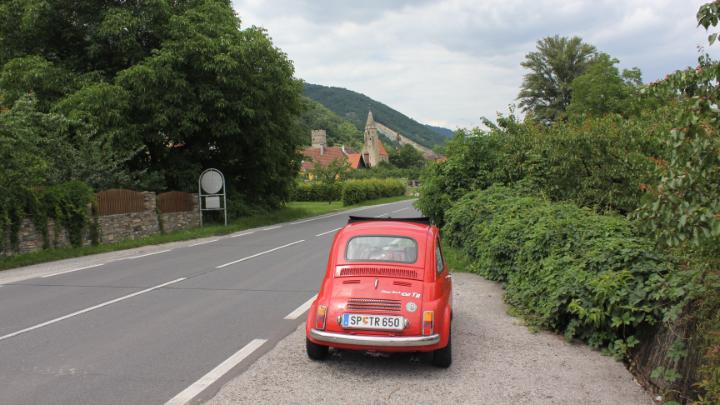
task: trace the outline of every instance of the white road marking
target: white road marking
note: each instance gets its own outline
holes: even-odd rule
[[[203,245],[216,242],[220,240],[221,239],[214,239],[212,240],[195,243],[188,246],[191,247]]]
[[[261,252],[230,262],[217,266],[216,269],[220,269],[231,265],[251,259],[259,256],[265,254],[273,252],[280,249],[304,242],[306,240],[300,240],[291,243]]]
[[[379,218],[389,215],[389,213],[383,213],[385,214],[381,214],[377,216],[375,216],[375,218]]]
[[[165,405],[183,405],[189,402],[208,387],[219,379],[238,364],[268,341],[265,339],[254,339],[242,348],[205,375],[187,388],[168,401]]]
[[[402,212],[403,211],[408,210],[412,207],[406,207],[404,208],[392,211],[392,213]]]
[[[315,235],[317,237],[323,236],[327,234],[335,232],[343,228],[341,227],[340,227]]]
[[[103,266],[106,263],[98,263],[100,264],[91,265],[73,269],[49,274],[41,276],[41,278],[46,278],[58,275],[65,274],[82,270]]]
[[[282,227],[282,225],[277,225],[275,226],[271,226],[266,228],[260,229],[263,231],[265,231],[277,229]]]
[[[288,320],[292,320],[296,319],[305,313],[309,308],[317,297],[317,294],[316,294],[285,317],[284,319]]]
[[[394,204],[405,202],[410,200],[402,200],[399,201],[375,205],[356,208],[333,214],[320,216],[302,220],[291,222],[289,225],[301,224],[313,221],[332,217],[342,215],[346,215],[354,212],[367,210],[384,206]]]
[[[141,258],[149,256],[164,253],[169,252],[173,249],[168,249],[166,250],[165,250],[154,252],[149,253],[135,256],[128,257],[118,260],[129,260]]]
[[[180,282],[187,278],[183,277],[133,293],[108,301],[84,309],[38,324],[32,326],[0,337],[0,341],[34,330],[77,316],[113,304],[163,287]]]
[[[254,233],[254,231],[250,231],[250,232],[239,233],[230,235],[230,238],[234,238],[244,236],[249,235]]]

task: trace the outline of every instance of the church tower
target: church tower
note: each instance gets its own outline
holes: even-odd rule
[[[380,148],[378,145],[380,143],[378,131],[371,111],[369,111],[364,133],[364,146],[362,152],[363,159],[368,167],[375,167],[382,160]]]

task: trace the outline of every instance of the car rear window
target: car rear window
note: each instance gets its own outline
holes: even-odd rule
[[[347,261],[376,261],[387,262],[416,263],[418,252],[418,246],[416,241],[412,238],[396,236],[383,236],[370,235],[366,236],[358,236],[354,237],[348,241],[345,257]]]

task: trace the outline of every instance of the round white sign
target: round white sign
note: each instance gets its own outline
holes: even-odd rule
[[[222,189],[223,185],[223,181],[222,177],[220,173],[214,170],[209,170],[202,174],[200,181],[202,189],[209,194],[216,194]]]

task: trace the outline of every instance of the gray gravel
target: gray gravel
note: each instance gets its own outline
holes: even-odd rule
[[[455,317],[453,335],[454,364],[447,370],[434,368],[418,355],[400,354],[390,356],[348,351],[334,352],[326,362],[313,362],[306,357],[304,346],[304,324],[243,373],[225,385],[209,404],[264,403],[352,403],[356,404],[413,403],[566,404],[652,404],[651,398],[636,382],[622,364],[582,344],[567,343],[561,336],[546,332],[532,333],[519,320],[508,315],[500,286],[474,275],[454,273]]]

